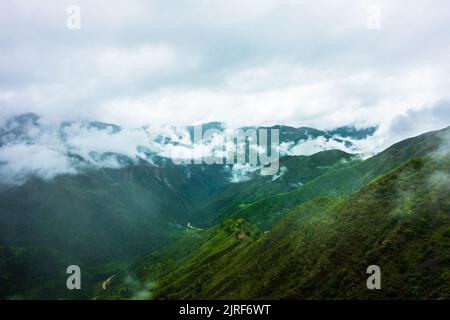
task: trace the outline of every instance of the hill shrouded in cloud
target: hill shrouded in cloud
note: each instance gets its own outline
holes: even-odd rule
[[[449,228],[448,193],[450,189],[449,169],[449,127],[400,142],[376,156],[346,167],[335,167],[300,186],[294,191],[254,198],[249,184],[241,186],[240,191],[224,190],[215,200],[216,206],[209,204],[205,211],[210,213],[220,209],[224,212],[210,229],[188,229],[178,241],[141,259],[126,271],[117,276],[107,292],[96,291],[102,298],[137,298],[136,292],[145,299],[367,299],[448,299],[450,293],[448,283],[448,246]],[[372,264],[380,265],[383,271],[383,290],[371,291],[366,288],[365,269]],[[249,205],[242,207],[226,206],[230,202]],[[133,276],[135,285],[130,285],[126,279]],[[259,181],[257,192],[265,185]],[[347,180],[338,179],[341,174]]]
[[[194,142],[193,127],[182,127],[166,126],[155,128],[147,126],[129,129],[113,124],[109,124],[96,121],[82,122],[63,122],[57,125],[49,125],[41,124],[38,115],[28,113],[8,119],[0,130],[0,173],[2,184],[11,185],[20,185],[33,176],[48,180],[62,174],[76,174],[90,168],[122,168],[143,161],[156,166],[154,160],[160,158],[172,159],[176,155],[183,154],[174,152],[174,148],[186,151],[199,150],[204,157],[208,156],[229,137],[235,133],[235,129],[228,129],[224,123],[213,139],[202,139]],[[340,132],[330,132],[309,128],[296,128],[285,126],[267,127],[243,128],[244,132],[249,129],[278,129],[280,137],[279,151],[281,155],[310,155],[323,150],[337,149],[356,154],[373,153],[373,150],[359,148],[362,142],[360,135],[368,130],[373,134],[376,129],[355,129],[342,138]],[[251,167],[235,165],[232,172],[237,180],[242,171],[252,171]],[[204,131],[215,127],[206,124],[201,126]],[[364,137],[371,139],[371,135]],[[248,174],[242,172],[244,177]]]
[[[158,156],[151,162],[144,159],[116,158],[123,161],[119,167],[88,166],[75,174],[59,174],[51,179],[42,179],[38,176],[30,176],[20,185],[3,188],[0,193],[1,221],[0,252],[4,276],[1,297],[44,298],[91,298],[95,297],[134,298],[137,289],[139,298],[149,298],[150,291],[162,296],[175,297],[164,279],[172,276],[170,272],[184,272],[184,267],[191,266],[194,273],[185,276],[204,278],[195,269],[205,258],[216,264],[213,258],[230,246],[239,248],[239,243],[268,233],[270,237],[297,206],[310,204],[318,219],[329,211],[340,216],[334,207],[322,211],[323,196],[334,197],[339,205],[355,192],[369,188],[375,179],[379,190],[383,189],[386,179],[379,177],[406,164],[415,180],[416,170],[425,163],[426,170],[420,174],[420,179],[427,179],[441,191],[448,186],[446,164],[449,137],[448,128],[402,141],[373,157],[363,160],[345,152],[337,150],[322,151],[316,154],[299,156],[286,155],[280,159],[280,172],[274,176],[262,176],[256,172],[250,172],[247,179],[233,181],[228,166],[201,164],[174,165],[170,159]],[[72,263],[80,265],[85,272],[84,290],[77,292],[66,291],[63,270]],[[390,206],[397,207],[401,216],[408,207],[410,197],[396,198],[399,204],[378,197],[378,191],[370,192],[375,201],[388,201]],[[111,134],[120,132],[119,127],[95,122],[84,126],[107,131]],[[117,274],[109,289],[98,292],[99,284]],[[15,126],[11,131],[25,141],[31,137]],[[219,259],[231,267],[235,261],[226,255]],[[25,269],[32,281],[21,280],[20,274]],[[233,290],[224,288],[227,297],[236,297]],[[438,164],[427,164],[430,158],[442,159]],[[416,182],[402,182],[410,189]],[[319,231],[313,238],[322,242]],[[351,223],[341,227],[354,230]],[[28,119],[32,125],[36,119],[27,115]],[[437,206],[446,205],[437,198]],[[334,294],[326,289],[322,294]],[[248,297],[253,297],[256,292],[249,292]],[[446,219],[444,209],[441,219]],[[319,252],[308,245],[309,250]],[[288,285],[283,280],[279,285]],[[200,252],[195,251],[202,245]]]

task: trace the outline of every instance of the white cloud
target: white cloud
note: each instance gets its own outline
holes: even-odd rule
[[[231,167],[231,173],[230,182],[233,183],[238,183],[248,181],[251,179],[251,174],[258,170],[260,168],[257,166],[255,166],[248,163],[244,164],[241,164],[237,163]]]
[[[65,143],[69,151],[74,152],[86,159],[89,159],[92,152],[100,154],[109,153],[117,153],[132,158],[141,157],[145,158],[145,155],[139,151],[137,147],[150,145],[150,138],[144,130],[130,130],[126,129],[116,133],[114,133],[110,130],[102,130],[83,127],[81,123],[75,123],[64,129],[64,133],[68,136]]]
[[[45,0],[39,3],[19,0],[0,4],[0,117],[33,110],[48,120],[91,119],[134,125],[145,123],[170,123],[183,124],[212,120],[224,121],[234,124],[256,124],[281,123],[328,128],[342,124],[387,123],[398,114],[448,97],[449,73],[447,30],[449,25],[450,4],[439,1],[376,1],[382,10],[382,30],[372,32],[366,28],[367,6],[375,3],[342,0],[320,5],[307,1],[273,0],[257,1],[252,0],[219,2],[203,1],[192,3],[136,0],[112,4],[108,1],[77,1],[82,10],[82,30],[67,31],[65,8],[73,2]]]
[[[421,108],[407,110],[405,113],[394,117],[389,127],[389,131],[385,134],[389,137],[389,141],[393,142],[425,132],[444,128],[450,125],[450,101],[444,101],[444,100],[430,105],[426,105]]]
[[[450,101],[450,72],[448,31],[450,24],[450,3],[437,0],[393,1],[383,0],[358,2],[342,0],[319,4],[311,1],[276,0],[186,1],[155,1],[133,0],[121,2],[78,0],[81,11],[81,31],[71,31],[66,28],[67,8],[74,1],[62,0],[25,1],[1,1],[0,8],[0,124],[13,114],[34,112],[42,116],[41,123],[52,127],[65,120],[96,120],[120,124],[125,129],[118,134],[108,135],[103,132],[86,132],[82,130],[62,147],[41,137],[35,143],[44,147],[42,154],[32,148],[22,147],[38,157],[45,155],[56,158],[61,150],[74,150],[85,157],[92,151],[99,153],[110,150],[134,157],[142,155],[136,146],[145,144],[148,135],[157,134],[129,129],[148,124],[152,126],[196,124],[211,121],[224,121],[230,126],[283,124],[326,129],[348,124],[361,126],[380,124],[380,130],[369,139],[354,142],[359,151],[373,152],[405,137],[448,125],[448,109],[441,107],[439,115],[430,109],[439,101]],[[367,5],[380,5],[382,16],[381,30],[373,31],[366,29]],[[300,152],[310,153],[325,148],[337,147],[334,142],[306,141]],[[167,150],[157,145],[150,146],[159,152]],[[95,136],[97,144],[89,140],[88,135]],[[55,167],[64,168],[63,163],[57,162]],[[19,154],[19,149],[11,149],[11,153]]]
[[[24,183],[30,176],[34,175],[46,180],[51,179],[60,174],[72,174],[77,172],[71,165],[63,150],[50,146],[19,144],[13,144],[0,148],[0,170],[1,184],[14,185],[19,185]]]

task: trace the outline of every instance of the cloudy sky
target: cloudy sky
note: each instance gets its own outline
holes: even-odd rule
[[[216,120],[226,122],[233,126],[281,123],[298,126],[310,126],[323,129],[349,124],[360,126],[379,124],[402,135],[410,135],[450,125],[449,107],[450,85],[450,2],[445,0],[302,1],[298,0],[156,1],[124,0],[120,1],[92,0],[3,0],[0,4],[0,118],[5,119],[11,115],[29,111],[37,113],[47,122],[66,120],[95,119],[131,127],[146,124],[190,124]],[[70,30],[67,26],[69,5],[77,5],[81,10],[81,30]],[[373,6],[379,9],[379,29],[377,29],[376,11]]]

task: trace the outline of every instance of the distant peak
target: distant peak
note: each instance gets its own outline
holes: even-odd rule
[[[377,131],[378,127],[379,126],[373,126],[359,129],[354,126],[343,126],[330,130],[328,130],[327,133],[333,136],[336,135],[345,138],[352,138],[358,140],[366,139],[367,137],[371,136]]]

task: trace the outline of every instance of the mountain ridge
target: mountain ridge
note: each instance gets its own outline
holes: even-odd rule
[[[149,281],[153,285],[145,290],[141,298],[172,299],[278,299],[283,298],[294,299],[387,299],[448,298],[450,293],[448,285],[448,253],[448,240],[450,224],[448,192],[450,188],[449,167],[449,154],[437,152],[447,135],[450,127],[415,137],[391,147],[380,158],[390,158],[401,155],[407,157],[397,166],[393,163],[381,173],[360,186],[359,190],[341,195],[316,195],[303,202],[296,200],[296,204],[269,226],[261,224],[245,215],[231,215],[219,221],[208,230],[189,230],[178,242],[143,259],[127,272],[135,274],[141,284],[141,290]],[[370,292],[365,286],[365,271],[367,265],[381,263],[382,269],[387,271],[385,282],[392,285],[386,291]],[[100,296],[108,299],[133,297],[133,289],[121,282],[119,277],[114,282],[109,292],[103,292]],[[263,204],[253,218],[265,221],[274,196],[262,200]],[[411,240],[417,231],[420,237],[414,240],[415,246],[410,246],[403,239]],[[406,247],[403,256],[399,254],[399,245]],[[424,267],[432,263],[439,266],[431,270]],[[416,274],[420,270],[424,280],[418,281]],[[364,256],[367,249],[372,256]],[[335,248],[337,240],[339,245],[341,249]],[[409,270],[404,276],[401,270]],[[300,224],[291,219],[300,219]],[[436,260],[441,254],[443,259]],[[303,246],[298,249],[296,243]],[[316,179],[326,179],[320,176]]]
[[[268,233],[243,241],[231,234],[232,242],[217,255],[199,253],[162,277],[154,291],[149,292],[149,297],[174,299],[228,299],[232,298],[247,299],[390,299],[420,298],[448,299],[450,295],[448,265],[450,261],[448,241],[450,226],[447,194],[450,189],[447,181],[434,181],[430,189],[421,188],[422,183],[428,183],[434,172],[444,170],[450,165],[448,157],[443,161],[427,158],[413,158],[404,165],[377,179],[348,198],[339,199],[331,197],[317,198],[301,205],[291,212]],[[370,264],[381,265],[384,290],[367,291],[365,271]],[[398,190],[406,200],[398,201],[396,192],[391,194],[389,190]],[[238,219],[240,225],[247,223]],[[202,246],[214,246],[206,243]]]
[[[447,128],[407,140],[390,148],[373,160],[354,160],[351,155],[341,151],[324,151],[311,156],[296,156],[283,158],[280,163],[288,170],[277,176],[266,178],[251,177],[250,182],[230,184],[230,172],[220,165],[175,165],[166,159],[159,158],[152,164],[145,161],[134,163],[124,168],[105,168],[89,170],[82,174],[70,175],[61,175],[49,181],[35,178],[22,185],[0,191],[0,262],[0,269],[5,285],[0,293],[1,297],[21,296],[27,298],[39,297],[54,298],[90,298],[99,281],[125,271],[143,256],[164,250],[174,242],[189,250],[192,238],[200,246],[198,235],[206,231],[189,228],[189,223],[200,229],[213,225],[218,226],[231,218],[237,221],[236,230],[245,225],[244,233],[238,232],[239,241],[246,241],[257,235],[271,230],[291,210],[302,203],[319,196],[345,196],[413,157],[422,156],[435,152],[442,143],[442,138],[436,135],[449,132]],[[80,265],[87,274],[84,290],[77,292],[68,291],[64,286],[65,266],[76,263]],[[222,213],[203,205],[231,186],[230,198],[223,198],[230,204]],[[206,208],[205,213],[209,212],[209,221],[202,221],[201,208]],[[22,279],[16,270],[27,270],[28,278]],[[179,242],[187,232],[193,236],[185,243]],[[234,198],[242,192],[241,187],[247,189],[247,194]],[[120,277],[115,277],[111,282],[112,289]],[[32,270],[31,265],[38,266]]]

